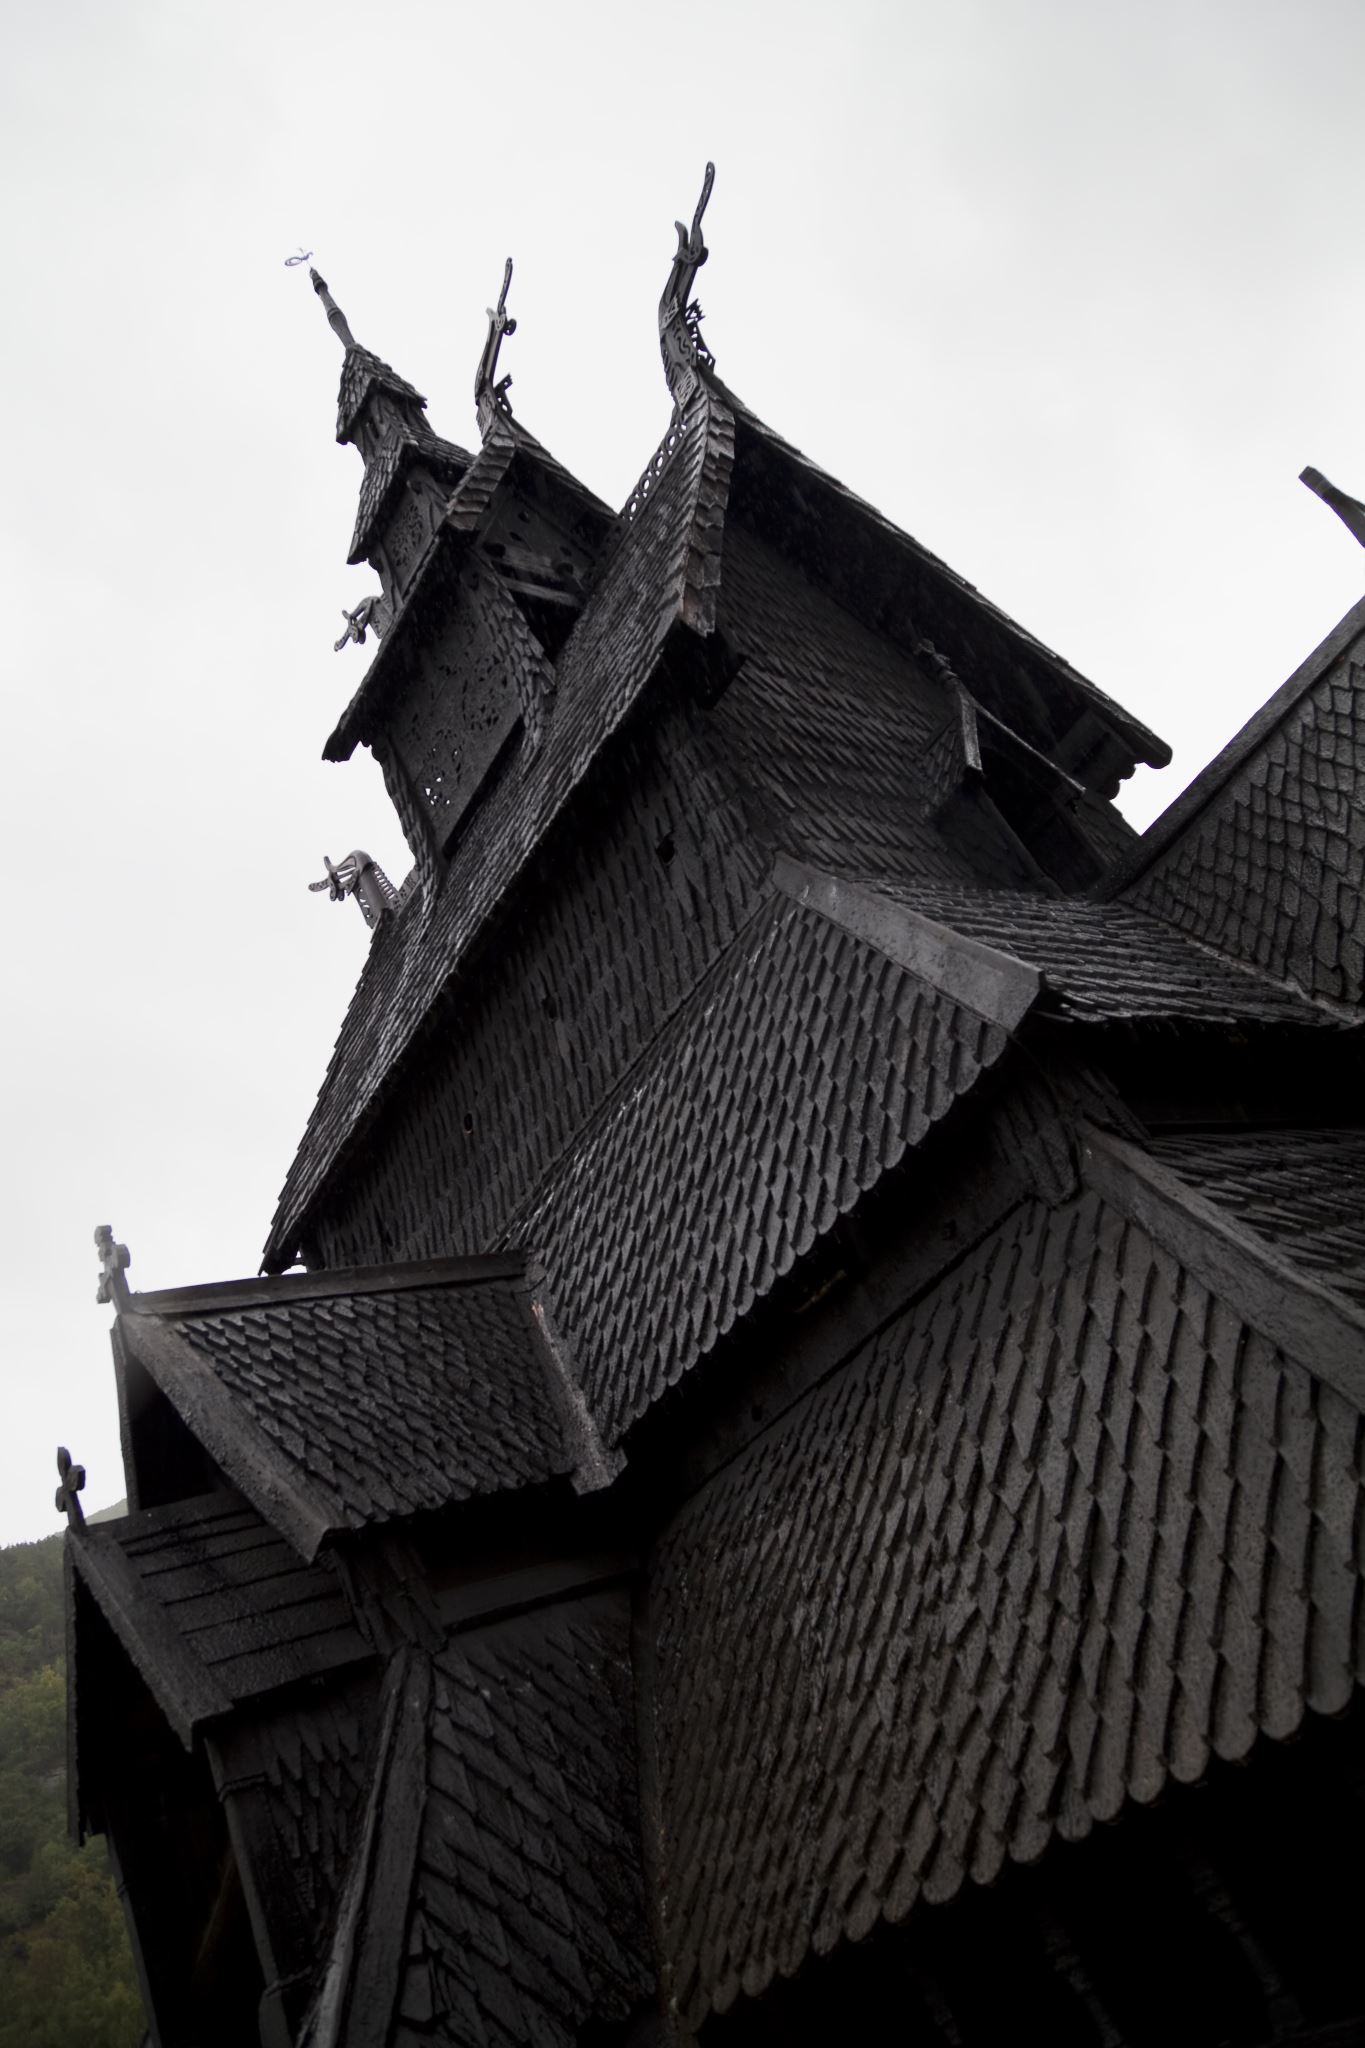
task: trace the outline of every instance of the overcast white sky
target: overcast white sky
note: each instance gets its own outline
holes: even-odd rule
[[[1365,586],[1365,555],[1295,477],[1306,461],[1365,495],[1362,387],[1365,13],[1358,0],[937,0],[484,6],[182,0],[10,0],[0,55],[6,449],[0,552],[7,676],[4,761],[5,945],[0,1542],[52,1531],[55,1443],[86,1462],[93,1506],[122,1492],[108,1346],[91,1233],[105,1219],[130,1243],[140,1288],[251,1274],[364,952],[360,913],[307,893],[323,856],[363,845],[401,878],[404,846],[369,759],[328,768],[319,749],[371,650],[331,653],[340,613],[374,582],[344,565],[361,464],[332,440],[340,349],[290,251],[310,247],[358,335],[427,393],[437,430],[470,445],[472,379],[504,255],[515,255],[512,401],[521,419],[610,502],[623,502],[669,416],[653,323],[678,215],[689,217],[708,155],[718,164],[700,293],[721,375],[771,424],[939,553],[1176,745],[1176,767],[1129,784],[1128,814],[1148,822],[1309,651]]]

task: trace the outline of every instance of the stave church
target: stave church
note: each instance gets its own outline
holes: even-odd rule
[[[133,1292],[126,1248],[97,1232],[117,1370],[128,1512],[86,1524],[79,1467],[60,1457],[67,1541],[71,1827],[108,1838],[156,2048],[809,2048],[843,2037],[876,2048],[1344,2047],[1365,2041],[1365,1486],[1365,603],[1356,608],[1143,836],[1113,806],[1125,776],[1170,758],[1162,741],[934,556],[789,446],[721,381],[693,297],[711,169],[658,307],[670,424],[619,513],[569,474],[510,408],[510,263],[477,372],[475,450],[438,435],[417,389],[356,337],[320,275],[312,283],[341,351],[337,433],[364,461],[349,562],[371,564],[379,588],[346,622],[369,663],[324,752],[374,752],[412,857],[401,885],[357,848],[319,884],[369,926],[367,958],[270,1225],[260,1276]],[[1349,524],[1365,511],[1310,473]]]

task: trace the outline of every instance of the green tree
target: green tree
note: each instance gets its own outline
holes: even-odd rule
[[[0,1549],[0,2048],[140,2048],[145,2024],[121,1910],[100,1840],[76,1851],[66,1834],[64,1641],[62,1539],[59,1534],[42,1542]]]

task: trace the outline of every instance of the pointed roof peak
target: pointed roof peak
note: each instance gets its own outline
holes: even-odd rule
[[[315,291],[324,306],[329,324],[342,342],[345,352],[339,395],[336,439],[344,444],[352,438],[351,430],[371,389],[378,386],[424,410],[428,401],[419,391],[372,351],[357,342],[347,319],[333,297],[326,280],[310,265],[309,274]]]

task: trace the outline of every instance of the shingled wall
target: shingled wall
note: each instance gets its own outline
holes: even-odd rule
[[[713,713],[730,755],[783,847],[819,863],[894,876],[956,880],[970,877],[928,816],[931,793],[926,767],[929,748],[949,712],[949,699],[893,643],[871,632],[764,543],[732,521],[725,535],[720,604],[720,628],[747,659]]]
[[[314,1214],[311,1234],[322,1264],[335,1267],[480,1251],[503,1229],[577,1132],[726,947],[755,903],[761,867],[707,748],[697,742],[697,711],[679,701],[625,741],[577,812],[573,834],[553,841],[499,936],[497,953],[454,987],[400,1095],[382,1109]]]
[[[615,1592],[562,1605],[452,1640],[435,1660],[425,1787],[399,1994],[389,2038],[396,2048],[459,2041],[490,2048],[574,2048],[585,2020],[622,2021],[652,1993],[640,1866],[627,1598]]]
[[[668,1887],[663,1916],[672,1994],[692,2024],[836,1945],[1020,1862],[1206,1770],[1211,1757],[1244,1758],[1258,1734],[1291,1736],[1307,1711],[1339,1713],[1365,1670],[1359,1585],[1365,1560],[1357,1514],[1364,1446],[1360,1412],[1285,1357],[1099,1196],[1088,1191],[1061,1207],[1023,1206],[951,1276],[723,1471],[680,1515],[654,1556],[650,1602],[658,1632],[652,1716]]]

